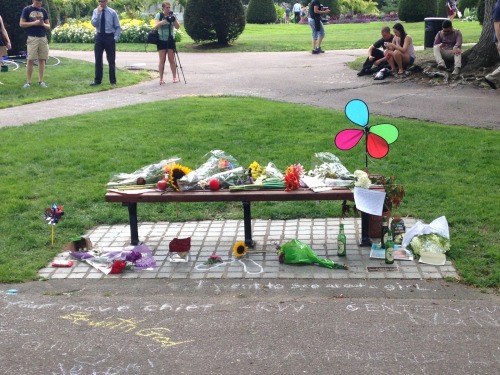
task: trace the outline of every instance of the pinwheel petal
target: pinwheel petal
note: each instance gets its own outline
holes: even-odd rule
[[[360,129],[348,129],[340,131],[336,136],[334,142],[336,147],[342,150],[348,150],[354,147],[359,142],[363,135],[364,131]]]
[[[374,158],[379,159],[385,157],[389,151],[389,146],[387,142],[381,137],[377,135],[372,133],[368,133],[367,138],[367,151],[370,156]]]
[[[349,120],[354,123],[361,126],[365,126],[368,124],[369,116],[369,112],[366,103],[359,99],[355,99],[348,102],[345,108],[345,113]]]
[[[397,140],[399,135],[399,131],[398,131],[397,127],[391,124],[379,124],[370,127],[370,132],[375,134],[381,137],[389,144],[391,144]]]

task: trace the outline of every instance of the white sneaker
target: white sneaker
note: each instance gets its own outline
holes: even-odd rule
[[[30,88],[31,86],[31,84],[29,83],[25,83],[23,86],[23,88]]]
[[[39,86],[43,88],[47,88],[48,86],[43,82],[39,82]]]

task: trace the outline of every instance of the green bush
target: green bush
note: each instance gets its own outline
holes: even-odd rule
[[[437,11],[436,16],[439,17],[447,18],[447,1],[445,0],[438,0],[437,3]]]
[[[436,16],[437,12],[437,4],[436,0],[421,0],[417,1],[411,0],[400,0],[398,11],[398,15],[400,20],[407,22],[419,22],[423,21],[427,17],[432,17]]]
[[[322,3],[323,5],[328,7],[331,11],[328,15],[328,17],[336,17],[340,16],[341,12],[340,3],[339,5],[339,0],[326,0],[322,1]]]
[[[275,23],[277,18],[276,10],[274,4],[273,0],[250,0],[247,10],[246,19],[248,23],[257,24],[264,24]]]
[[[480,24],[483,25],[485,9],[485,1],[483,0],[479,0],[477,4],[477,17],[479,21]]]
[[[274,5],[275,7],[277,20],[281,21],[280,22],[284,20],[285,13],[285,9],[282,7],[278,5]]]
[[[478,0],[460,0],[457,2],[457,6],[459,10],[463,13],[463,11],[467,8],[471,9],[472,8],[476,8],[477,6]],[[484,4],[484,0],[482,1]]]
[[[205,42],[216,42],[221,45],[227,45],[232,41],[236,40],[243,31],[245,27],[245,14],[241,0],[214,0],[210,1],[202,0],[188,0],[184,14],[184,26],[187,33],[196,43]]]

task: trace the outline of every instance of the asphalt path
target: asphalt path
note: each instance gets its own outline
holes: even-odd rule
[[[305,52],[247,53],[179,53],[179,59],[186,85],[181,74],[181,83],[172,84],[169,71],[166,78],[167,85],[160,86],[158,79],[127,87],[118,87],[112,90],[43,102],[44,117],[49,118],[66,116],[134,104],[195,95],[219,95],[256,96],[286,102],[342,110],[350,99],[362,99],[367,103],[371,114],[422,120],[448,124],[500,129],[498,106],[500,91],[463,85],[429,86],[394,78],[378,81],[370,77],[357,77],[354,71],[347,67],[347,63],[364,54],[365,50],[345,50],[341,51],[328,51],[324,54],[314,55]],[[117,66],[157,70],[157,56],[155,52],[145,53],[117,52]],[[40,105],[38,103],[0,110],[0,126],[18,126],[34,121],[26,113],[39,110]],[[93,52],[67,51],[50,51],[56,56],[94,61]]]
[[[229,374],[364,374],[375,375],[397,374],[442,375],[497,374],[500,367],[500,308],[498,297],[439,280],[382,280],[378,281],[350,280],[341,281],[313,280],[162,280],[109,280],[55,280],[17,285],[18,294],[8,294],[6,290],[16,286],[0,286],[0,374],[13,375]]]
[[[239,280],[126,280],[53,280],[0,286],[0,375],[72,375],[243,374],[398,374],[440,375],[497,374],[500,367],[500,306],[498,294],[481,292],[461,285],[440,280],[304,280],[243,279]],[[0,110],[0,126],[17,126],[31,122],[25,112],[42,108],[46,119],[192,95],[248,95],[295,103],[342,110],[348,100],[358,98],[367,101],[371,113],[391,116],[498,129],[498,91],[462,86],[429,87],[390,79],[378,83],[368,77],[359,78],[345,65],[364,51],[330,51],[316,56],[301,52],[225,54],[179,54],[187,83],[159,85],[157,80],[106,91]],[[156,69],[156,53],[118,53],[118,65]],[[56,55],[93,61],[92,53],[52,51]]]

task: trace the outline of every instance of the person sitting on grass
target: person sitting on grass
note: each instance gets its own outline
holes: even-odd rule
[[[386,47],[384,43],[393,41],[393,33],[392,35],[389,26],[384,26],[381,30],[381,38],[371,45],[368,50],[368,56],[363,65],[361,71],[357,73],[358,76],[362,76],[367,74],[371,74],[387,63],[386,58],[384,54]]]
[[[433,50],[435,59],[439,70],[447,70],[446,62],[454,62],[454,66],[453,75],[458,75],[462,64],[461,57],[462,35],[459,29],[454,29],[450,20],[445,20],[442,24],[442,30],[437,33],[434,41]]]
[[[384,43],[386,47],[385,56],[391,67],[391,71],[400,75],[404,74],[404,69],[414,64],[416,57],[416,53],[413,45],[411,36],[406,34],[403,24],[397,23],[393,27],[393,31],[395,35],[392,43]]]

